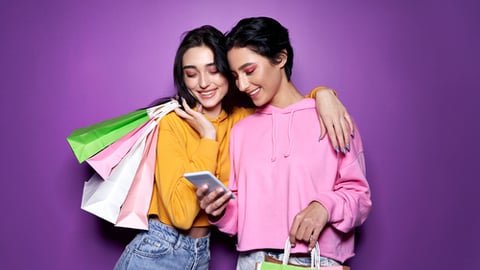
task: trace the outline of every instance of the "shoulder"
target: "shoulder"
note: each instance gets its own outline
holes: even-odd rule
[[[255,111],[255,109],[253,108],[247,108],[239,107],[235,107],[232,113],[231,112],[231,116],[238,119],[242,119],[254,113]]]
[[[159,127],[162,129],[167,129],[172,128],[178,126],[182,126],[186,124],[186,122],[173,111],[163,116],[159,121]]]
[[[241,132],[245,131],[250,132],[256,131],[256,127],[260,126],[264,126],[264,121],[270,121],[271,115],[268,115],[256,112],[252,112],[236,122],[232,129],[232,132]]]

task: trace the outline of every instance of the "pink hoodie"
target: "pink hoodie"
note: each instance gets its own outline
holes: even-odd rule
[[[270,106],[259,108],[255,113],[238,122],[232,129],[230,144],[231,168],[228,187],[236,194],[237,199],[230,201],[224,216],[216,224],[222,232],[233,235],[238,234],[237,250],[242,251],[261,249],[283,249],[295,216],[313,201],[319,201],[328,211],[328,223],[319,238],[321,255],[343,262],[354,255],[354,228],[362,224],[366,219],[371,207],[370,192],[365,175],[365,168],[362,144],[359,132],[356,128],[355,137],[351,143],[351,151],[345,155],[336,153],[327,137],[319,141],[320,127],[313,99],[305,99],[283,109]],[[291,253],[308,252],[306,244],[298,241],[296,246]]]

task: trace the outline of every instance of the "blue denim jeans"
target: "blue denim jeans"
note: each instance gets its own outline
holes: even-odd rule
[[[208,270],[210,258],[209,241],[210,235],[199,238],[192,238],[179,233],[177,230],[154,219],[149,219],[149,230],[138,234],[127,246],[116,264],[115,269],[120,270],[132,269],[139,270],[155,269],[182,270],[189,269]]]
[[[260,251],[244,252],[240,253],[238,258],[236,270],[250,270],[255,269],[256,263],[264,261],[265,255],[268,255],[280,261],[284,260],[283,259],[283,250],[276,251],[274,250],[267,251]],[[306,266],[310,267],[311,263],[311,259],[310,254],[305,254],[307,255],[301,257],[295,256],[290,256],[289,263],[292,263],[298,265]],[[321,256],[320,260],[321,266],[340,266],[341,264],[336,261],[332,259]]]

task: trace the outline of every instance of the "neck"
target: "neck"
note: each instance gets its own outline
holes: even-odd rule
[[[303,99],[304,98],[303,96],[296,88],[291,82],[288,82],[281,86],[279,90],[273,98],[270,103],[270,105],[280,108],[284,108],[297,102]]]
[[[203,114],[204,114],[210,118],[212,119],[215,118],[220,115],[220,114],[222,110],[221,103],[216,106],[211,108],[203,108]]]

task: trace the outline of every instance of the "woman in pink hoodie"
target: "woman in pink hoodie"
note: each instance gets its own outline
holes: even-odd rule
[[[258,108],[255,113],[238,122],[231,131],[230,148],[231,169],[228,188],[236,195],[236,199],[229,200],[230,191],[225,195],[220,189],[207,194],[205,186],[196,190],[201,206],[207,213],[211,222],[224,232],[238,237],[237,249],[240,253],[236,269],[254,269],[256,263],[264,260],[265,254],[281,260],[285,243],[288,236],[292,247],[292,262],[303,265],[310,265],[309,251],[319,242],[322,266],[339,265],[354,255],[354,229],[365,221],[371,208],[370,190],[366,177],[362,142],[357,128],[347,153],[343,155],[334,151],[329,140],[319,140],[319,126],[314,100],[304,97],[290,80],[293,63],[293,50],[290,44],[288,30],[275,20],[267,17],[242,19],[227,35],[228,62],[240,91],[247,93]]]

